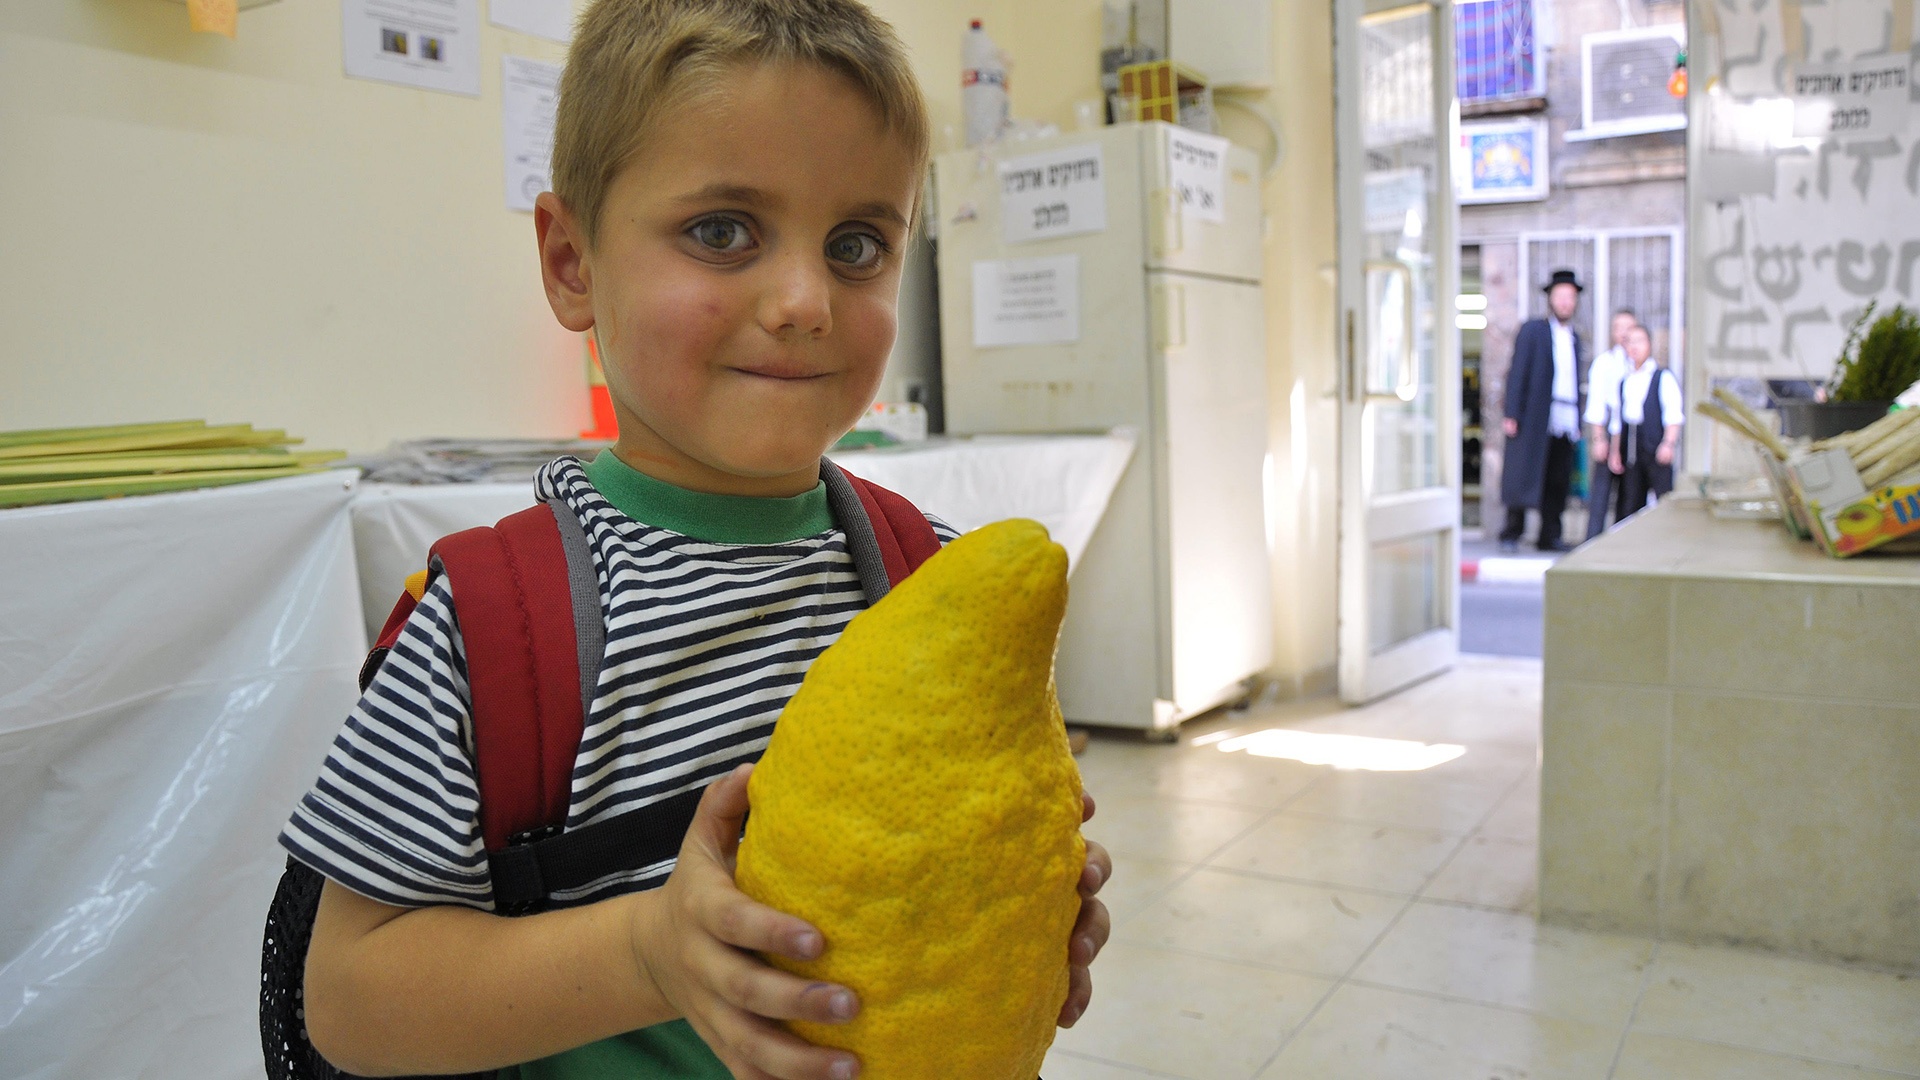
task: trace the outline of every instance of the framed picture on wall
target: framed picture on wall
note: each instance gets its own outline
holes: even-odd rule
[[[1453,162],[1457,200],[1463,204],[1546,200],[1549,192],[1548,127],[1544,118],[1461,122]]]

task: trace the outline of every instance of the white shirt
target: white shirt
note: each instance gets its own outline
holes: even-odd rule
[[[1552,335],[1554,366],[1553,397],[1549,422],[1549,435],[1577,439],[1579,432],[1578,392],[1574,336],[1569,325],[1550,318],[1549,323]]]
[[[1659,394],[1663,427],[1680,425],[1684,423],[1685,415],[1677,378],[1650,358],[1644,364],[1626,374],[1614,399],[1618,409],[1609,426],[1610,433],[1619,434],[1623,424],[1638,425],[1642,422],[1650,382],[1656,375],[1660,375]]]
[[[1587,403],[1584,421],[1590,425],[1611,430],[1621,383],[1631,365],[1622,347],[1617,345],[1596,356],[1590,368]]]

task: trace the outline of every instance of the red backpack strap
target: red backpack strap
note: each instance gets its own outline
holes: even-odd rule
[[[479,813],[486,848],[497,852],[521,835],[559,828],[566,819],[574,763],[584,726],[586,688],[598,669],[584,676],[569,563],[556,510],[543,504],[504,518],[495,527],[471,529],[445,537],[431,548],[430,568],[449,577],[467,661],[480,800]],[[602,626],[597,586],[593,590],[593,625]],[[557,514],[573,518],[563,505]]]
[[[873,604],[940,549],[940,540],[925,516],[905,498],[885,488],[845,472],[829,460],[822,459],[821,473],[834,519],[848,537],[849,549],[869,605]]]

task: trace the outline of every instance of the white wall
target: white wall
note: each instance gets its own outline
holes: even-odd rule
[[[242,14],[238,41],[187,32],[184,7],[161,0],[11,1],[0,12],[0,331],[0,428],[192,417],[285,426],[317,445],[367,449],[408,434],[567,435],[587,419],[577,339],[555,324],[541,296],[530,216],[504,209],[498,90],[502,52],[558,60],[560,46],[488,28],[482,33],[482,98],[475,99],[343,78],[338,4],[287,0]]]
[[[185,7],[165,0],[0,0],[0,429],[195,417],[285,427],[323,447],[372,450],[394,439],[438,435],[569,436],[589,422],[580,342],[554,322],[541,293],[530,215],[504,209],[499,101],[502,53],[560,61],[564,47],[484,24],[481,37],[482,96],[474,99],[343,77],[338,0],[284,0],[241,14],[238,41],[188,32]],[[929,88],[937,133],[956,119],[961,5],[900,0],[875,6],[898,23]]]

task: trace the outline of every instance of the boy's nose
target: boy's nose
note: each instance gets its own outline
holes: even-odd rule
[[[823,264],[817,253],[810,257],[796,253],[774,261],[769,287],[761,300],[761,320],[764,327],[775,336],[823,336],[831,330],[831,305],[832,271]]]

